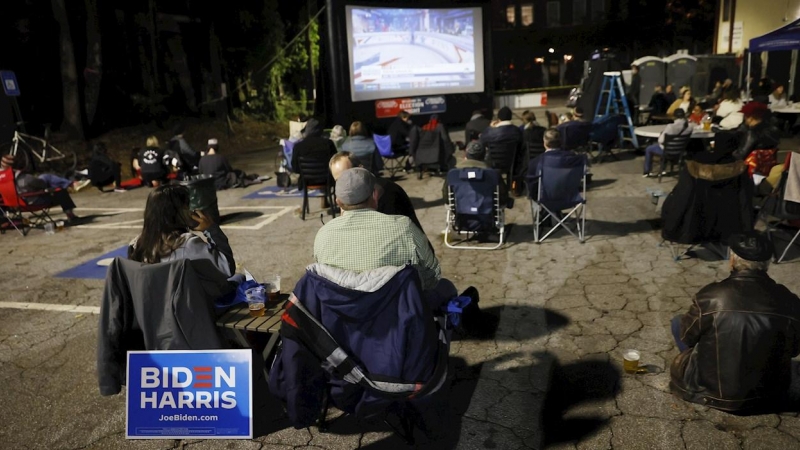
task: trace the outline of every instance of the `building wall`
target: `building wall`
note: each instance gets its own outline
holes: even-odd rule
[[[730,14],[725,13],[726,6],[730,12],[730,5],[735,5],[734,12],[732,16],[734,24],[734,35],[732,52],[738,54],[743,52],[747,47],[750,39],[760,36],[788,24],[800,17],[800,0],[719,0],[719,7],[715,53],[721,54],[729,52],[730,20]],[[738,32],[738,23],[741,23],[741,33]]]

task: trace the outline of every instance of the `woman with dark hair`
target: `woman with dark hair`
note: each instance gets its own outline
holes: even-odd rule
[[[383,168],[382,159],[372,138],[363,123],[359,121],[354,121],[351,125],[349,131],[349,135],[342,145],[342,151],[346,151],[356,156],[359,161],[366,164],[366,168],[372,172],[375,173]]]
[[[235,273],[235,263],[228,239],[218,225],[200,211],[189,211],[189,193],[187,187],[176,185],[163,185],[153,190],[148,197],[144,213],[144,222],[142,231],[131,243],[128,248],[128,259],[148,264],[172,261],[180,259],[206,259],[212,262],[218,269],[229,277]],[[192,230],[204,233],[203,237],[193,234]]]

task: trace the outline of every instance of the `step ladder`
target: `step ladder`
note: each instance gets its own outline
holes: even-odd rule
[[[638,148],[639,146],[634,127],[632,116],[629,107],[622,79],[622,75],[620,71],[603,72],[604,77],[595,112],[595,118],[597,119],[613,114],[624,114],[627,121],[627,125],[620,125],[618,130],[620,145],[626,142],[631,142],[634,148]]]

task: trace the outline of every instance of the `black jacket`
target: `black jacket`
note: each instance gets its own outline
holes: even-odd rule
[[[481,116],[476,118],[472,119],[466,124],[465,128],[465,132],[466,140],[469,141],[478,138],[480,134],[490,126],[491,121],[487,117]]]
[[[800,299],[785,287],[776,283],[763,271],[739,271],[720,282],[710,284],[699,291],[689,311],[680,320],[680,339],[690,348],[677,356],[671,367],[671,390],[685,400],[728,411],[739,411],[744,409],[769,407],[787,395],[791,379],[791,359],[800,353]]]
[[[412,125],[402,120],[398,116],[390,126],[387,132],[390,136],[393,150],[402,150],[408,148],[408,142],[410,135]]]
[[[752,128],[743,123],[738,130],[742,133],[739,148],[732,154],[736,159],[743,160],[754,150],[761,150],[777,148],[780,138],[780,131],[766,119]]]

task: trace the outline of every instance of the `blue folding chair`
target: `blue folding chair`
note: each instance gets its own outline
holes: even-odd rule
[[[394,152],[392,148],[391,136],[387,135],[381,135],[373,134],[373,139],[380,154],[384,162],[384,169],[390,173],[390,178],[393,179],[396,173],[405,169],[406,162],[408,157],[407,153]]]
[[[283,165],[289,172],[293,171],[291,164],[293,152],[293,148],[297,141],[291,141],[288,139],[281,139],[280,144],[283,150],[282,151]]]
[[[534,175],[528,178],[528,189],[533,221],[533,230],[536,244],[542,242],[558,228],[562,227],[578,239],[582,244],[585,240],[586,184],[587,160],[586,155],[580,155],[576,154],[569,158],[553,157],[546,153],[542,157]],[[540,238],[540,227],[551,217],[558,222]],[[570,229],[568,221],[575,214],[576,231]],[[564,214],[565,209],[569,211]]]
[[[448,193],[447,216],[447,222],[444,239],[447,247],[457,249],[476,249],[489,250],[498,248],[502,245],[505,231],[504,214],[504,206],[500,202],[500,175],[496,170],[480,168],[450,169],[447,175]],[[474,246],[454,245],[450,239],[452,232],[467,237],[456,244],[462,244],[478,234],[495,233],[499,234],[499,242],[492,246]]]

